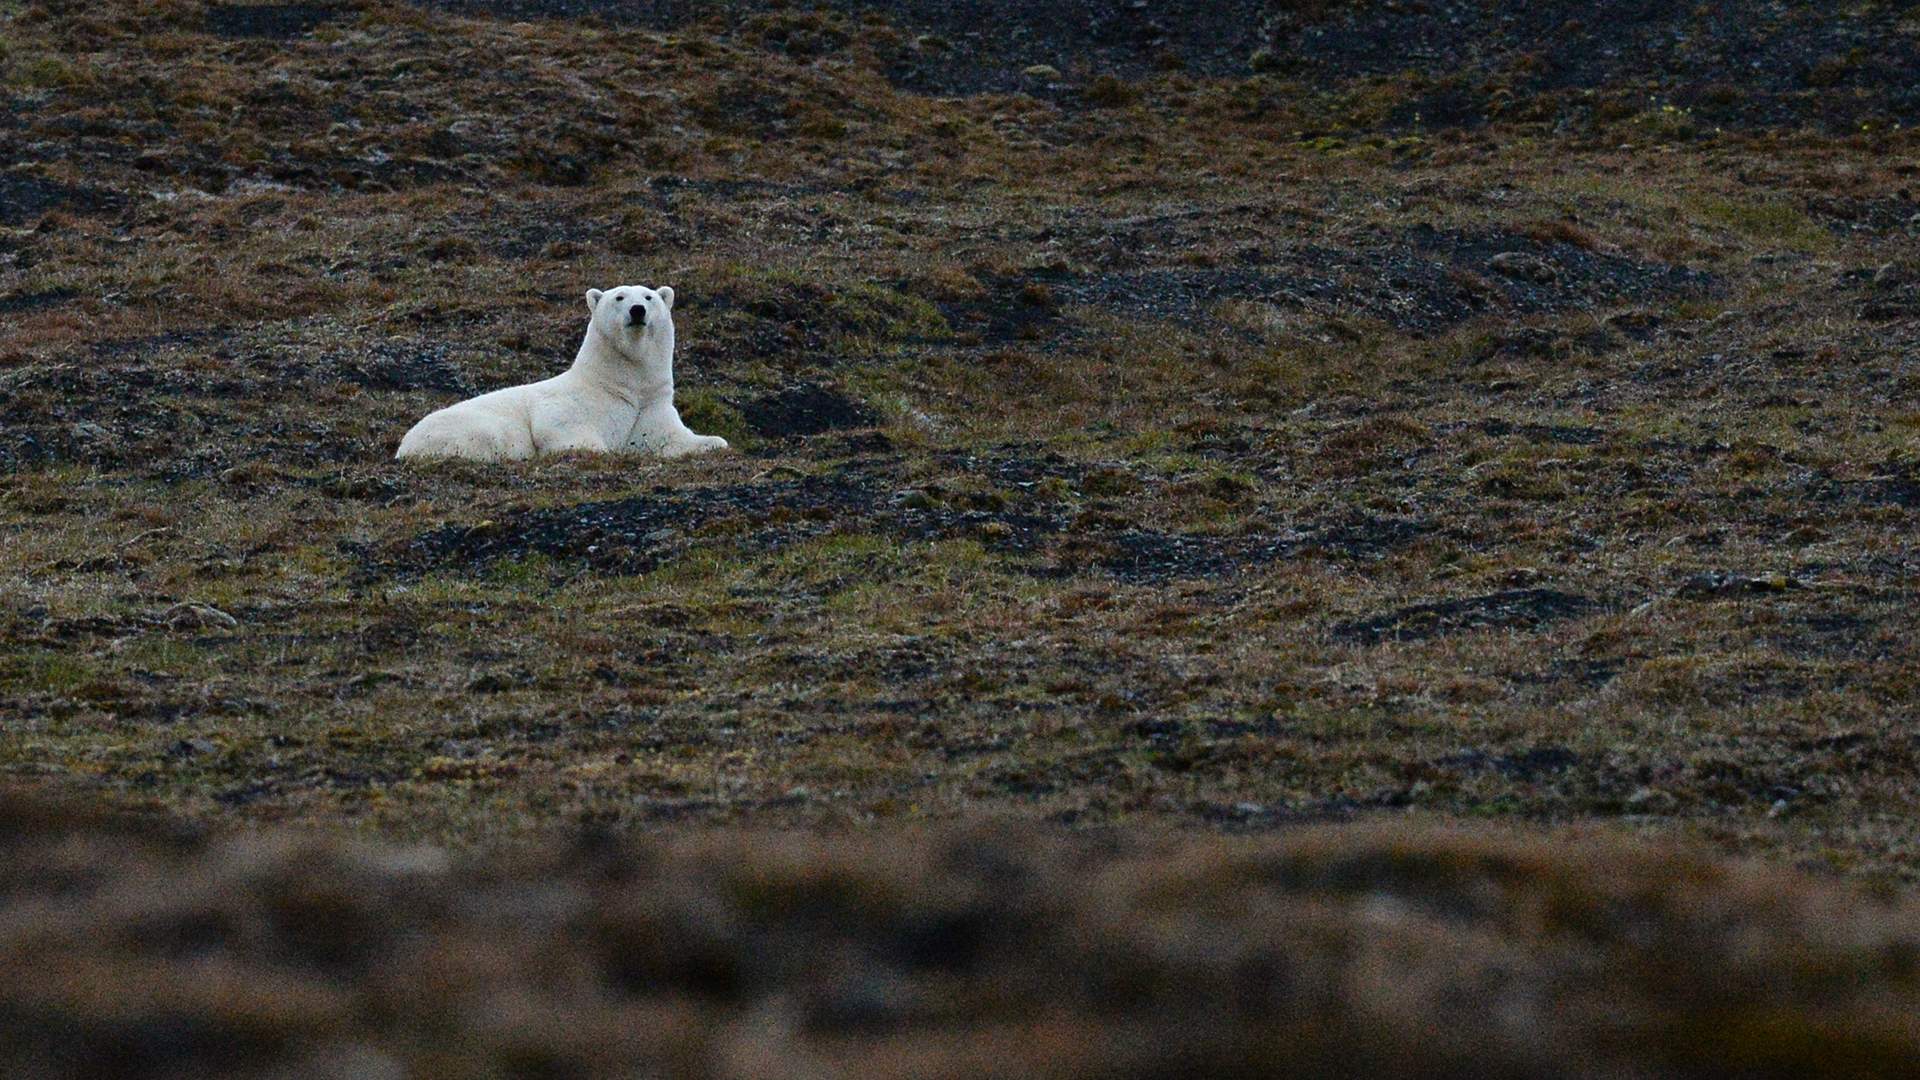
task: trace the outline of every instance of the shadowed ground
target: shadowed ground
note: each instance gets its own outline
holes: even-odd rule
[[[1196,842],[1151,831],[1066,840],[1005,828],[884,835],[725,833],[634,843],[599,840],[488,865],[454,865],[437,849],[354,846],[269,832],[210,839],[151,819],[118,820],[16,799],[0,807],[0,953],[37,976],[0,985],[0,1052],[22,1076],[173,1076],[825,1076],[1910,1076],[1920,1058],[1919,921],[1912,906],[1778,874],[1586,839],[1551,843],[1433,831],[1305,830],[1281,840]]]

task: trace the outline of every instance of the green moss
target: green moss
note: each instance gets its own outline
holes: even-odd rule
[[[155,634],[143,637],[127,645],[121,653],[122,662],[132,668],[161,672],[176,676],[201,676],[210,674],[218,667],[216,655],[197,647],[181,637]]]
[[[1799,251],[1821,251],[1832,246],[1833,238],[1798,207],[1779,201],[1759,202],[1699,195],[1688,201],[1688,208],[1696,221],[1729,229],[1751,240]]]
[[[866,533],[849,532],[833,534],[795,545],[781,554],[771,569],[774,576],[781,579],[818,584],[853,575],[876,575],[891,567],[900,553],[900,545],[884,537]]]
[[[879,425],[897,445],[904,447],[922,447],[932,444],[936,433],[924,412],[917,407],[910,396],[893,385],[892,372],[868,371],[850,374],[844,382],[848,390],[878,417]]]
[[[90,82],[88,74],[76,65],[59,57],[42,55],[15,65],[7,73],[6,81],[15,86],[34,89],[53,89],[83,86]]]
[[[558,575],[558,567],[550,556],[539,553],[530,553],[517,558],[498,562],[489,567],[486,577],[489,583],[518,589],[523,588],[544,587],[554,584]]]
[[[1658,141],[1685,141],[1693,139],[1701,130],[1694,120],[1691,111],[1671,105],[1666,105],[1659,108],[1646,110],[1633,116],[1630,123],[1637,133],[1644,137]]]
[[[707,435],[716,435],[726,438],[735,449],[747,449],[757,444],[758,440],[739,411],[708,389],[695,387],[676,389],[675,402],[683,421],[696,432]]]
[[[828,311],[834,323],[848,336],[878,345],[925,340],[940,340],[951,336],[951,329],[936,307],[925,299],[878,285],[862,283],[836,288],[828,301]]]
[[[1131,434],[1123,444],[1126,451],[1130,456],[1146,456],[1159,454],[1171,450],[1176,444],[1176,436],[1172,432],[1159,428],[1150,428]]]
[[[861,353],[891,352],[904,345],[949,340],[953,332],[937,307],[927,299],[875,282],[838,282],[814,272],[730,263],[713,267],[686,286],[690,297],[724,297],[706,318],[705,333],[724,339],[733,336],[764,338],[769,321],[793,339],[824,338],[838,349]]]
[[[638,592],[651,596],[671,595],[678,599],[690,601],[720,601],[725,599],[726,590],[741,578],[749,575],[751,568],[744,564],[729,548],[703,544],[685,552],[634,580]],[[592,579],[582,587],[609,587],[599,579]]]
[[[71,694],[92,681],[97,673],[85,659],[49,650],[36,650],[8,657],[0,657],[0,687],[19,693],[50,693],[58,695]]]

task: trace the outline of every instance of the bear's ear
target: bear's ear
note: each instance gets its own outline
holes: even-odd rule
[[[669,310],[673,308],[675,297],[675,293],[672,287],[668,286],[662,286],[657,291],[665,307]]]
[[[590,311],[597,311],[597,306],[603,294],[601,290],[593,288],[589,288],[585,294],[585,300]]]

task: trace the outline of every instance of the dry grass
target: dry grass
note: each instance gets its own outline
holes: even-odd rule
[[[1150,832],[1086,843],[1010,828],[895,834],[691,834],[636,844],[597,840],[483,866],[452,863],[436,849],[346,845],[288,833],[203,837],[170,824],[12,799],[0,807],[0,955],[46,976],[0,987],[0,1055],[32,1076],[632,1076],[635,1070],[690,1076],[1480,1075],[1903,1076],[1920,1051],[1914,959],[1920,925],[1912,906],[1679,854],[1576,837],[1544,842],[1434,830],[1309,830],[1281,840],[1190,842]]]
[[[7,17],[11,39],[61,57],[86,77],[19,90],[38,157],[18,170],[57,204],[7,240],[4,401],[10,414],[0,553],[9,598],[0,763],[17,775],[74,774],[197,816],[291,818],[448,839],[517,834],[559,820],[940,818],[998,806],[1069,822],[1184,821],[1245,826],[1418,807],[1448,816],[1606,819],[1866,874],[1911,877],[1911,671],[1913,330],[1910,287],[1874,270],[1904,249],[1906,224],[1874,216],[1910,137],[1726,136],[1645,156],[1608,133],[1385,142],[1357,129],[1340,155],[1291,136],[1306,105],[1219,109],[1231,85],[1164,76],[1115,129],[1101,110],[1016,96],[931,99],[893,90],[858,59],[889,41],[882,22],[808,19],[657,35],[554,22],[515,26],[370,5],[276,44],[206,35],[201,7],[63,19],[32,3]],[[578,287],[638,277],[679,287],[688,410],[751,452],[700,464],[581,460],[403,471],[384,460],[412,417],[463,392],[552,371],[578,333]],[[158,86],[135,34],[164,24],[181,44]],[[850,118],[843,132],[806,126],[819,109]]]
[[[884,20],[785,10],[654,33],[592,19],[510,23],[369,2],[276,39],[223,35],[204,4],[0,5],[0,148],[0,534],[0,775],[226,828],[289,821],[315,833],[481,851],[589,831],[621,835],[740,825],[844,837],[860,894],[943,895],[946,831],[995,814],[1050,833],[1002,852],[1041,875],[1056,849],[1146,884],[1284,849],[1338,862],[1338,838],[1241,847],[1210,836],[1349,821],[1598,830],[1624,870],[1591,888],[1729,874],[1741,881],[1657,911],[1679,935],[1778,886],[1791,904],[1845,904],[1806,882],[1619,855],[1608,844],[1683,840],[1898,891],[1920,875],[1913,820],[1920,324],[1911,130],[1715,129],[1546,95],[1463,131],[1418,126],[1434,86],[1413,75],[1318,83],[1161,72],[1134,83],[1068,69],[1061,91],[928,97],[890,82],[901,63],[954,52]],[[1864,1075],[1912,1033],[1889,1015],[1912,984],[1890,929],[1877,967],[1824,1007],[1800,980],[1863,962],[1798,907],[1761,933],[1814,935],[1805,969],[1715,938],[1695,958],[1791,986],[1744,1013],[1635,1014],[1605,1047],[1582,1011],[1563,1028],[1524,1009],[1527,993],[1661,998],[1609,944],[1535,950],[1537,927],[1429,919],[1363,954],[1319,951],[1296,924],[1352,941],[1373,916],[1324,899],[1235,892],[1188,935],[1176,913],[1129,937],[1145,896],[1114,879],[1078,907],[1099,954],[1055,936],[1034,952],[1095,983],[1140,968],[1143,988],[1073,986],[1059,1013],[1035,1006],[1041,962],[920,985],[932,1022],[878,1048],[808,1029],[806,995],[595,997],[580,1016],[635,1032],[582,1070],[689,1055],[690,1069],[755,1073],[753,1053],[926,1076],[1031,1035],[1054,1061],[1141,1075],[1174,1069],[1160,1043],[1066,1015],[1110,991],[1125,1022],[1233,1001],[1225,967],[1195,959],[1235,933],[1304,959],[1287,1006],[1326,1029],[1266,1028],[1219,1008],[1194,1052],[1203,1066],[1377,1028],[1380,1055],[1327,1070],[1483,1060],[1526,1073],[1547,1053],[1708,1072],[1755,1046],[1757,1072],[1857,1048]],[[683,403],[743,452],[695,462],[579,458],[403,470],[388,459],[412,419],[465,393],[552,372],[575,347],[585,286],[632,279],[676,286]],[[423,1062],[430,1032],[513,1075],[519,1038],[601,954],[575,940],[554,964],[451,945],[446,979],[512,987],[451,1019],[398,984],[288,985],[294,1020],[231,988],[272,968],[216,959],[190,1011],[262,1035],[243,1064],[344,1050],[370,1008],[393,1019],[378,1053]],[[649,848],[694,908],[725,880],[686,868],[699,860],[779,859],[806,841],[754,834]],[[1472,1018],[1473,1048],[1425,1041],[1396,1024],[1454,1025],[1447,994],[1523,970],[1513,1021]],[[165,1001],[168,978],[114,1003],[100,988],[139,965],[106,946],[41,1020]],[[1579,901],[1570,864],[1516,841],[1530,868],[1517,907]],[[1480,841],[1406,840],[1447,866]],[[1083,830],[1122,845],[1113,862],[1053,833]],[[231,857],[192,850],[191,875]]]

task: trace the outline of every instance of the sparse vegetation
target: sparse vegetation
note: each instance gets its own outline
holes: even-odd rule
[[[1886,1074],[1911,1048],[1915,635],[1920,526],[1920,209],[1908,14],[1869,4],[1807,20],[1785,6],[1739,4],[1570,23],[1551,5],[1215,4],[1171,14],[1106,4],[1009,10],[1036,29],[985,43],[955,5],[730,6],[668,26],[516,5],[0,3],[0,414],[0,778],[57,800],[0,820],[9,913],[48,902],[71,873],[101,884],[69,922],[7,921],[16,956],[88,943],[61,983],[0,989],[0,1051],[43,1062],[50,1030],[127,1046],[194,1017],[176,1073],[228,1045],[237,1070],[367,1051],[430,1075],[630,1074],[634,1066],[766,1076],[754,1052],[899,1075],[971,1074],[977,1047],[1037,1037],[1063,1073],[1150,1075],[1292,1052],[1401,1016],[1326,1072],[1563,1072],[1575,1060],[1649,1072]],[[578,344],[586,286],[633,279],[676,286],[682,413],[741,452],[692,462],[590,457],[401,469],[391,450],[412,419],[461,395],[554,372]],[[485,1010],[402,1001],[352,950],[368,899],[423,896],[392,932],[452,935],[404,970],[496,996]],[[534,906],[535,881],[599,913],[533,945],[436,906],[456,892]],[[1445,1001],[1537,1001],[1596,971],[1578,1001],[1624,1005],[1605,1047],[1584,1004],[1524,1040]],[[975,972],[849,959],[988,910]],[[186,898],[107,934],[128,881],[245,882],[225,900]],[[1726,1011],[1641,1012],[1710,964],[1739,977]],[[276,854],[251,878],[246,845],[286,842],[367,887],[342,897]],[[872,930],[842,942],[797,913],[817,895]],[[1756,939],[1723,938],[1713,916],[1776,896]],[[465,870],[391,871],[414,841],[451,849]],[[787,941],[846,967],[746,970]],[[603,1059],[528,1033],[625,1030]],[[82,801],[129,807],[147,824],[67,822]],[[1046,973],[1075,983],[1048,1013],[1023,988]],[[1290,833],[1304,822],[1416,828],[1400,834]],[[291,928],[315,910],[346,928],[332,946]],[[1429,825],[1511,829],[1511,842],[1431,836]],[[980,842],[981,819],[1016,821],[1031,839]],[[1711,856],[1623,855],[1644,842],[1694,844]],[[247,920],[284,902],[296,917],[250,939]],[[1023,887],[945,865],[1018,865]],[[1652,939],[1606,920],[1651,904]],[[219,970],[180,997],[176,961]],[[205,843],[136,837],[143,829],[209,830]],[[1461,1046],[1414,1041],[1414,1028],[1461,1030]],[[1258,997],[1294,1021],[1229,1012]]]

